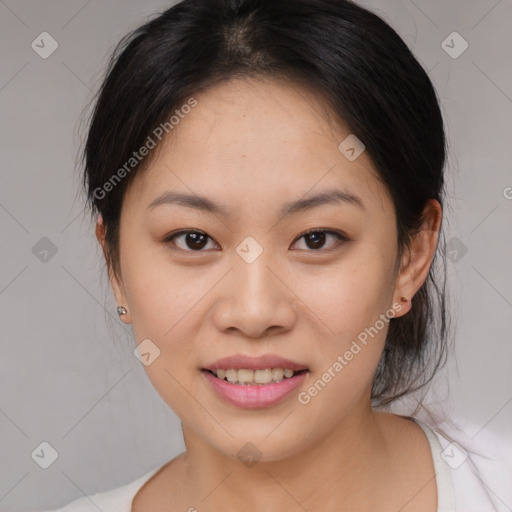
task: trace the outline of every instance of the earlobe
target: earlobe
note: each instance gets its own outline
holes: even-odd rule
[[[433,261],[438,241],[442,218],[442,210],[438,201],[431,199],[428,202],[424,210],[423,223],[418,233],[411,238],[410,245],[404,257],[406,262],[402,264],[401,270],[396,282],[394,301],[400,303],[402,307],[401,312],[398,316],[404,316],[411,308],[411,302],[412,298],[422,286],[427,278]],[[402,300],[406,297],[406,301]]]
[[[124,288],[118,282],[117,278],[109,270],[109,276],[114,296],[116,300],[117,306],[117,312],[119,316],[124,323],[131,324],[131,317],[128,311],[127,300],[124,292]]]
[[[394,309],[396,303],[400,306],[399,310],[398,310],[400,314],[395,314],[395,317],[400,317],[405,315],[411,308],[411,303],[408,297],[404,296],[402,296],[399,301],[395,301],[393,307]]]

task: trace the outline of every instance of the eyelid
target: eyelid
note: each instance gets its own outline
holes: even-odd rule
[[[347,236],[342,232],[335,229],[329,228],[312,228],[308,230],[301,233],[297,238],[298,239],[308,234],[321,232],[322,233],[334,234],[340,237],[348,240]]]

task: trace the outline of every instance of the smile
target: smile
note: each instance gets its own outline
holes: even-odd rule
[[[253,409],[274,406],[286,400],[303,382],[309,372],[305,369],[297,371],[289,369],[275,368],[253,370],[249,369],[226,369],[208,370],[204,369],[200,372],[204,375],[209,386],[217,396],[226,402],[237,407]]]

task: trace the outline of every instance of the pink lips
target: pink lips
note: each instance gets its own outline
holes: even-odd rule
[[[302,371],[292,377],[281,381],[263,385],[246,385],[234,384],[218,378],[208,370],[229,369],[256,369],[276,368],[291,369],[295,371],[307,370],[307,366],[273,355],[267,355],[256,358],[242,355],[236,355],[217,360],[215,363],[206,366],[201,372],[212,389],[220,398],[234,406],[251,409],[273,406],[285,400],[296,389],[303,383],[308,371]]]

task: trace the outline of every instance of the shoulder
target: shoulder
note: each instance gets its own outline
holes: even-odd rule
[[[132,501],[139,489],[155,474],[161,469],[160,465],[135,480],[120,487],[104,492],[82,497],[73,501],[62,508],[44,512],[98,512],[99,509],[103,512],[131,512]]]
[[[435,460],[435,444],[438,445],[436,474],[444,473],[444,482],[440,477],[438,486],[445,487],[441,492],[449,492],[450,483],[454,504],[454,510],[468,512],[495,512],[510,511],[512,504],[512,441],[494,432],[489,428],[483,428],[468,421],[460,420],[457,424],[452,418],[437,422],[423,416],[422,420],[415,418],[423,429],[425,425],[435,439],[430,439]]]

